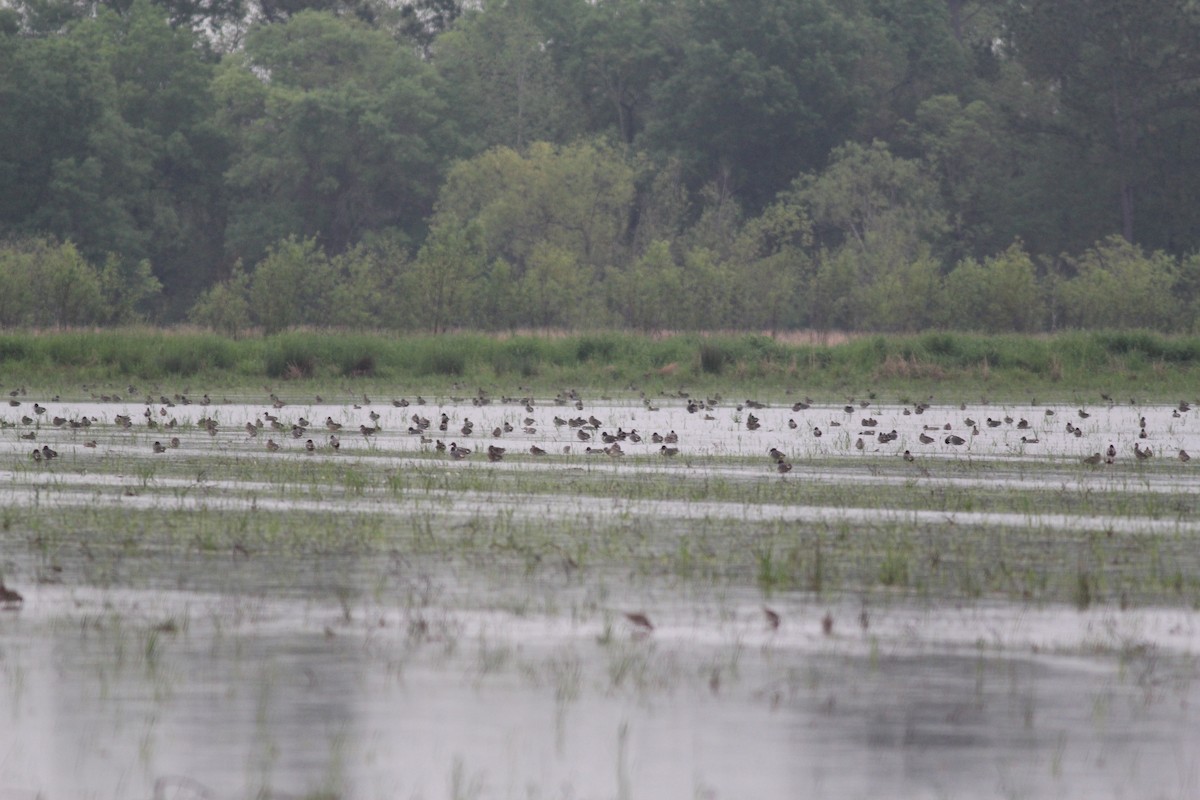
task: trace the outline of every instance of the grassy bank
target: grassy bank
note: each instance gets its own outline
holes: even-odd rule
[[[905,336],[868,336],[832,345],[795,344],[756,335],[680,335],[661,337],[616,333],[499,337],[476,334],[404,336],[306,331],[235,340],[213,334],[149,329],[0,334],[0,374],[5,392],[19,386],[71,396],[88,387],[123,387],[258,392],[262,385],[283,386],[338,381],[354,391],[475,391],[552,393],[567,387],[606,393],[722,392],[731,397],[807,395],[828,400],[873,394],[883,400],[956,402],[961,399],[1059,400],[1095,402],[1103,392],[1120,402],[1193,400],[1200,367],[1200,337],[1173,337],[1144,332],[1067,333],[1050,336],[988,336],[939,332]]]

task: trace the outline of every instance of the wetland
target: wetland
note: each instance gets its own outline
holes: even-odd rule
[[[735,400],[677,393],[487,395],[438,389],[421,396],[280,384],[272,391],[202,399],[173,394],[18,396],[0,417],[2,579],[24,598],[0,612],[0,798],[447,797],[451,798],[764,797],[1189,797],[1200,791],[1196,717],[1200,589],[1200,482],[1179,451],[1200,452],[1200,425],[1186,404],[804,402],[792,397]]]

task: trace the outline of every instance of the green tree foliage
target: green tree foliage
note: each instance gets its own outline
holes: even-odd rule
[[[0,246],[0,282],[6,288],[0,295],[0,325],[11,327],[62,327],[97,324],[122,324],[140,321],[162,288],[146,261],[133,264],[111,255],[100,268],[88,262],[74,245],[43,238],[26,238],[8,241]]]
[[[1085,328],[1148,328],[1168,330],[1177,325],[1183,310],[1174,295],[1175,284],[1179,277],[1179,268],[1174,259],[1162,252],[1148,254],[1119,236],[1111,236],[1077,258],[1067,259],[1067,265],[1075,273],[1062,286],[1061,299],[1064,322],[1069,326]]]
[[[1180,181],[1174,160],[1182,155],[1194,169],[1195,158],[1181,153],[1182,137],[1194,142],[1200,133],[1200,8],[1191,0],[1036,0],[1012,4],[1009,19],[1014,51],[1031,76],[1045,80],[1062,113],[1047,132],[1070,141],[1077,156],[1075,166],[1093,176],[1092,190],[1110,197],[1113,217],[1125,238],[1133,242],[1143,216],[1150,220],[1157,214],[1172,214],[1180,192],[1194,204],[1197,192],[1192,181]],[[1198,240],[1189,235],[1190,245],[1194,247]]]
[[[532,0],[491,0],[477,10],[466,13],[449,32],[438,39],[436,64],[443,77],[463,133],[472,140],[472,150],[480,151],[500,144],[521,151],[533,141],[567,141],[580,131],[582,122],[551,56],[546,35],[537,25],[537,10]]]
[[[249,277],[239,261],[234,267],[231,275],[225,280],[212,286],[199,297],[189,312],[189,320],[235,338],[252,325],[251,310],[249,296]]]
[[[688,5],[664,80],[654,87],[654,114],[646,130],[652,146],[679,156],[695,186],[712,180],[733,190],[747,208],[761,208],[798,173],[818,167],[832,148],[852,133],[862,113],[852,78],[865,49],[857,28],[827,0],[718,0]]]
[[[704,0],[401,0],[100,0],[12,0],[0,8],[0,235],[9,290],[0,301],[0,319],[11,325],[121,324],[139,320],[192,320],[231,332],[308,325],[410,329],[582,327],[912,330],[927,327],[1033,331],[1065,326],[1194,328],[1200,293],[1200,6],[1193,0]]]
[[[0,232],[42,233],[75,242],[86,258],[98,262],[112,253],[135,265],[148,258],[160,281],[185,301],[211,279],[222,249],[223,141],[211,124],[210,62],[190,30],[171,27],[163,11],[146,0],[136,0],[120,14],[106,10],[74,24],[63,35],[40,37],[10,36],[0,48],[0,164]]]
[[[457,151],[457,136],[447,120],[432,70],[383,33],[326,13],[304,11],[285,23],[259,27],[249,37],[244,61],[232,64],[215,86],[238,149],[226,177],[234,199],[227,236],[231,254],[255,262],[268,244],[290,235],[316,238],[327,252],[344,252],[369,232],[393,229],[415,237],[422,228],[448,155]]]
[[[643,130],[653,105],[654,92],[667,73],[667,62],[673,25],[678,21],[677,5],[666,0],[602,0],[592,3],[572,3],[571,27],[553,32],[567,42],[554,52],[562,53],[562,68],[572,79],[578,96],[587,111],[593,130],[614,132],[619,141],[631,146]]]
[[[329,309],[334,285],[332,265],[314,239],[300,240],[290,237],[271,248],[263,261],[257,265],[251,275],[248,289],[251,313],[256,322],[269,334],[297,325],[321,325],[329,323]]]
[[[1011,331],[1035,331],[1044,328],[1046,312],[1043,289],[1038,280],[1034,264],[1020,244],[1016,243],[999,255],[987,258],[981,263],[969,258],[959,262],[945,278],[942,312],[939,321],[946,327],[961,330],[978,330],[991,333]]]
[[[466,222],[478,225],[487,260],[503,259],[512,266],[516,280],[522,280],[536,246],[546,244],[571,254],[579,268],[594,270],[599,280],[607,268],[622,261],[622,245],[634,191],[634,172],[619,152],[601,143],[583,142],[560,148],[541,142],[533,144],[524,156],[508,148],[498,147],[458,165],[451,171],[439,197],[433,221],[434,229]]]
[[[486,261],[481,240],[482,236],[479,223],[468,223],[456,217],[443,215],[439,224],[434,227],[419,252],[406,282],[406,291],[415,300],[411,324],[421,329],[436,333],[457,328],[489,327],[486,321],[475,314],[472,301],[476,300],[477,289]]]

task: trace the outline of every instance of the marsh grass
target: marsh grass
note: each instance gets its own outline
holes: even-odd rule
[[[294,331],[259,338],[229,339],[213,334],[159,328],[27,333],[11,332],[0,335],[0,363],[8,379],[67,394],[78,393],[80,384],[149,390],[151,385],[202,384],[211,389],[252,391],[268,380],[303,387],[333,380],[353,381],[359,387],[385,391],[400,383],[447,390],[455,385],[501,387],[508,392],[554,392],[566,387],[656,393],[688,387],[697,392],[731,390],[779,395],[793,390],[840,398],[845,393],[884,392],[917,401],[934,392],[947,399],[977,399],[981,391],[997,398],[1069,398],[1098,391],[1171,401],[1192,396],[1200,360],[1200,337],[1176,337],[1144,332],[1065,333],[1046,336],[990,336],[937,332],[913,335],[860,337],[831,345],[789,342],[760,335],[680,335],[653,337],[614,332],[549,336],[492,336],[466,333],[436,336]]]

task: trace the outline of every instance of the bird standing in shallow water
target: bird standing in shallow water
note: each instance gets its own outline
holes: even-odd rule
[[[5,586],[2,580],[0,580],[0,605],[7,609],[12,610],[23,604],[24,600],[23,596],[18,592]]]
[[[763,606],[762,609],[769,629],[774,631],[779,629],[781,622],[781,618],[779,614],[769,607]]]

